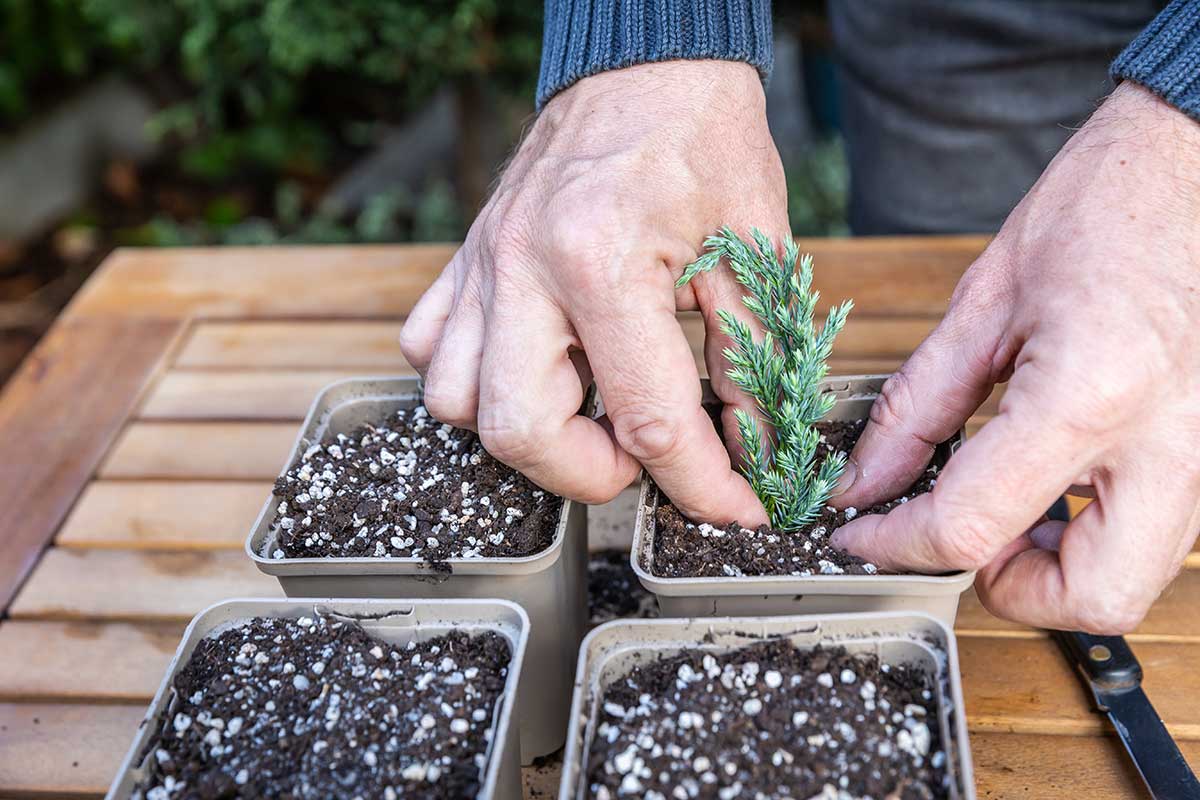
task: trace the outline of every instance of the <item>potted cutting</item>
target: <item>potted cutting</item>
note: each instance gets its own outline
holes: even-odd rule
[[[198,615],[189,627],[109,793],[108,798],[233,797],[520,797],[519,743],[510,733],[529,624],[520,606],[504,601],[312,601],[238,600],[217,604]]]
[[[614,621],[594,630],[582,646],[559,798],[692,797],[905,798],[970,800],[975,797],[954,636],[948,627],[928,615],[880,614]]]
[[[739,409],[736,416],[744,456],[740,468],[768,511],[770,524],[751,530],[735,523],[719,526],[687,518],[666,499],[644,474],[632,558],[633,566],[645,586],[656,594],[664,614],[675,616],[813,611],[925,610],[953,623],[959,594],[972,582],[971,572],[940,576],[886,574],[830,544],[831,533],[861,513],[881,513],[933,487],[940,470],[962,440],[962,433],[940,446],[924,475],[901,496],[872,508],[836,510],[827,503],[887,376],[827,377],[827,359],[852,307],[851,301],[832,307],[820,329],[814,320],[819,294],[812,288],[813,262],[789,239],[781,259],[767,236],[755,230],[751,245],[726,228],[705,242],[706,252],[686,269],[678,285],[727,262],[745,289],[744,302],[766,333],[756,341],[750,327],[726,310],[721,310],[722,328],[734,344],[725,351],[731,380],[755,400],[761,419]]]
[[[522,754],[525,762],[561,747],[566,709],[554,699],[568,695],[578,646],[586,627],[586,510],[581,506],[546,492],[487,454],[474,433],[436,422],[422,406],[420,385],[416,378],[363,378],[336,382],[318,395],[290,457],[246,542],[246,551],[261,571],[276,576],[290,597],[501,597],[521,603],[533,621],[526,691],[520,705]]]

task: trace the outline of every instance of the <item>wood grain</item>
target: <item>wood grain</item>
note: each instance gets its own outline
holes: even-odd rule
[[[346,370],[295,371],[289,370],[265,371],[187,371],[173,370],[164,376],[152,389],[138,414],[140,419],[177,420],[221,419],[226,420],[302,420],[319,391],[329,384],[343,379],[362,376],[362,371]]]
[[[377,318],[402,314],[413,305],[454,253],[455,245],[435,245],[188,248],[116,251],[72,303],[76,313],[120,316],[141,313],[212,318],[253,317]],[[941,315],[960,276],[988,243],[982,236],[919,237],[915,236],[854,239],[798,239],[802,251],[812,253],[816,262],[816,282],[825,304],[853,297],[860,315],[879,313]]]
[[[7,606],[132,410],[135,400],[181,328],[176,322],[150,319],[125,319],[91,320],[59,320],[7,384],[0,397],[0,533],[0,610]]]
[[[1200,602],[1200,570],[1189,569],[1181,573],[1164,591],[1135,632],[1127,636],[1131,641],[1200,643]],[[958,636],[1008,636],[1027,637],[1044,635],[1039,631],[994,617],[982,605],[972,588],[962,596],[955,628]]]
[[[18,795],[57,796],[98,796],[106,791],[126,753],[144,713],[143,705],[115,705],[16,703],[0,703],[0,792]]]
[[[51,701],[128,702],[144,703],[153,696],[181,639],[184,625],[175,622],[142,624],[8,620],[0,623],[0,653],[21,654],[20,658],[0,658],[0,701],[43,702]]]
[[[283,594],[275,578],[260,573],[241,551],[187,551],[143,552],[124,550],[77,550],[54,547],[48,550],[10,608],[11,617],[68,620],[95,619],[137,621],[153,620],[186,621],[207,606],[224,599],[242,597],[277,597]]]
[[[324,321],[223,321],[215,320],[196,323],[176,357],[175,366],[180,368],[365,369],[399,370],[408,368],[397,344],[402,323],[398,320]],[[913,351],[937,323],[938,317],[856,317],[837,339],[833,356],[839,359],[876,359],[897,362]],[[703,344],[703,321],[697,313],[679,314],[681,325],[696,349]]]
[[[1032,639],[1012,639],[985,637],[964,637],[958,640],[969,728],[973,731],[1054,734],[1095,734],[1109,730],[1107,719],[1092,711],[1085,690],[1055,643],[1047,637]],[[1200,739],[1200,672],[1190,666],[1200,654],[1200,644],[1145,642],[1135,644],[1135,651],[1145,671],[1144,688],[1166,725],[1176,738]]]
[[[56,544],[66,547],[161,549],[240,549],[253,523],[272,490],[271,482],[193,481],[93,481],[86,489],[56,538]]]
[[[98,470],[100,478],[145,479],[184,479],[273,480],[280,472],[298,433],[296,422],[142,422],[129,423]]]

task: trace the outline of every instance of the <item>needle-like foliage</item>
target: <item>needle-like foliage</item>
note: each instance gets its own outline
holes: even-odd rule
[[[754,398],[773,431],[765,431],[754,416],[740,409],[735,412],[744,453],[742,471],[763,503],[775,528],[793,532],[816,520],[845,468],[845,454],[839,453],[825,459],[818,468],[813,468],[820,435],[813,425],[831,410],[835,400],[818,386],[827,373],[827,359],[853,305],[849,300],[830,310],[820,331],[814,326],[814,313],[820,294],[812,288],[812,258],[807,254],[800,259],[796,243],[788,236],[782,262],[768,236],[752,228],[753,247],[727,227],[705,240],[706,252],[686,268],[676,286],[682,286],[698,274],[714,269],[725,259],[746,291],[742,301],[761,323],[765,333],[760,343],[755,341],[749,326],[725,309],[719,310],[723,331],[734,343],[723,352],[731,367],[727,373],[737,386]]]

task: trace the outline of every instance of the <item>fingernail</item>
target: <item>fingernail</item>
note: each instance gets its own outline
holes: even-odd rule
[[[858,475],[858,466],[852,458],[847,460],[845,468],[842,474],[832,492],[830,497],[837,497],[843,494],[851,488],[856,480]]]
[[[1062,536],[1067,524],[1063,522],[1050,520],[1041,523],[1029,530],[1029,536],[1034,545],[1039,549],[1057,552],[1060,548]]]

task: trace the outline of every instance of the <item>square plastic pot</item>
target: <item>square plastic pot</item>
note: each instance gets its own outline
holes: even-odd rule
[[[961,593],[973,583],[975,572],[961,572],[945,575],[861,575],[761,576],[670,578],[653,575],[651,568],[655,545],[655,518],[660,494],[654,482],[643,472],[631,557],[632,566],[644,587],[656,595],[663,616],[680,617],[850,612],[917,611],[930,614],[953,626]],[[827,420],[846,421],[866,418],[888,375],[828,377],[822,385],[837,398]],[[951,440],[937,447],[932,463],[942,466],[966,438],[962,429]],[[705,396],[715,401],[705,380]]]
[[[587,555],[586,507],[564,500],[552,544],[538,554],[516,558],[448,559],[449,576],[433,572],[422,558],[270,558],[274,546],[272,529],[280,499],[272,493],[265,503],[244,548],[261,572],[276,576],[288,597],[398,598],[403,597],[448,598],[500,597],[521,604],[531,619],[531,632],[519,712],[523,764],[562,747],[567,712],[565,698],[569,695],[578,647],[587,623],[586,571]],[[399,409],[418,406],[421,396],[418,378],[363,378],[339,381],[325,388],[316,398],[282,472],[300,455],[309,443],[385,420]]]
[[[319,615],[344,617],[357,621],[369,634],[386,642],[401,645],[457,631],[476,634],[491,630],[507,639],[512,653],[504,692],[494,710],[492,735],[478,799],[517,800],[523,796],[518,740],[514,716],[521,673],[529,635],[529,619],[522,608],[504,600],[325,600],[235,599],[218,603],[197,614],[189,625],[128,752],[106,796],[108,800],[128,798],[138,780],[143,776],[148,744],[163,711],[171,709],[178,699],[172,683],[201,641],[257,617],[290,618]]]
[[[952,800],[976,799],[956,643],[952,631],[939,620],[924,614],[886,613],[795,616],[641,620],[619,620],[596,627],[582,643],[571,711],[572,728],[568,735],[558,800],[580,800],[588,796],[585,765],[597,725],[598,710],[606,689],[635,668],[691,649],[723,654],[770,638],[784,638],[802,650],[840,645],[850,652],[875,654],[883,663],[915,665],[935,679],[938,724],[946,755]]]

